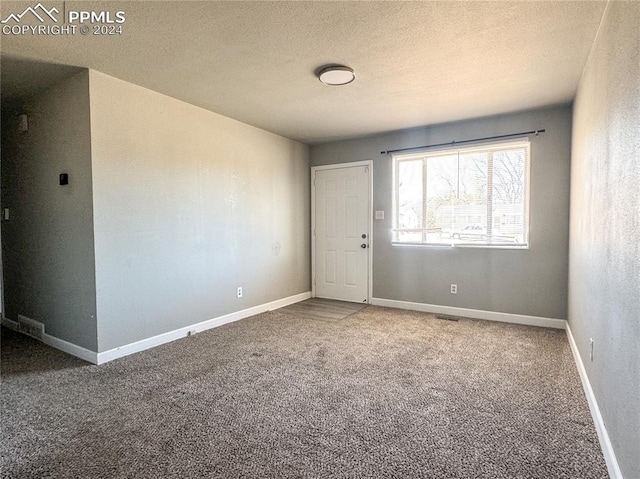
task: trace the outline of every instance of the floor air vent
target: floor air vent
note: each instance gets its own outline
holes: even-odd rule
[[[43,340],[44,332],[44,324],[30,318],[18,314],[18,331],[29,336],[41,341]]]

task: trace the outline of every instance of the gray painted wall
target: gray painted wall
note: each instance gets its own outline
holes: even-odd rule
[[[14,321],[19,313],[44,323],[46,333],[91,350],[97,350],[97,340],[92,210],[91,155],[89,120],[89,78],[86,70],[36,96],[14,111],[3,111],[2,160],[2,205],[11,209],[11,220],[3,223],[3,255],[6,317]],[[29,130],[26,134],[17,132],[16,114],[27,111],[29,118]],[[58,176],[62,171],[70,175],[70,185],[58,186]]]
[[[385,210],[385,221],[374,220],[373,281],[373,297],[560,319],[566,319],[567,301],[571,110],[569,106],[552,108],[394,132],[361,139],[316,145],[311,148],[311,166],[366,160],[374,161],[374,210]],[[548,131],[531,141],[530,250],[458,248],[440,248],[420,246],[391,246],[392,210],[392,156],[381,155],[379,151],[541,129]],[[449,288],[450,283],[458,283],[458,295],[450,295]]]
[[[91,70],[90,77],[97,297],[99,352],[230,313],[310,290],[309,151],[304,145]],[[244,298],[236,299],[236,286],[244,287]]]
[[[569,323],[578,347],[624,477],[640,478],[640,169],[640,2],[610,2],[581,81],[574,107],[572,167],[569,305]],[[594,338],[594,360],[590,363],[589,338]]]

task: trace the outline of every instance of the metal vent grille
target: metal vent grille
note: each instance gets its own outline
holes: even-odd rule
[[[18,314],[18,331],[31,337],[41,341],[43,340],[44,332],[44,324],[30,318]]]

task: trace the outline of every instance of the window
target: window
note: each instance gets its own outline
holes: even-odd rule
[[[528,247],[528,200],[529,140],[520,140],[506,143],[483,144],[472,147],[428,151],[419,153],[401,154],[393,156],[394,170],[394,219],[393,242],[400,243],[462,246]]]

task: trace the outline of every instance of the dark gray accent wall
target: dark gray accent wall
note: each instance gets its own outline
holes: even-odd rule
[[[571,123],[570,105],[388,133],[361,139],[315,145],[311,149],[311,166],[367,160],[374,160],[374,210],[385,210],[385,220],[374,220],[373,281],[373,296],[379,298],[551,318],[566,319],[567,310],[568,243]],[[381,155],[381,151],[534,130],[545,128],[547,132],[531,139],[530,248],[526,250],[408,246],[391,245],[392,211],[392,160],[390,155]],[[450,294],[450,283],[458,284],[458,295]]]
[[[44,323],[45,333],[96,352],[97,342],[94,259],[88,71],[84,71],[11,108],[2,112],[2,208],[10,208],[10,221],[3,221],[2,237],[6,318],[16,321],[19,314]],[[29,131],[24,133],[18,132],[17,115],[21,113],[28,113]],[[69,174],[69,186],[59,186],[59,173]]]
[[[569,302],[569,324],[581,356],[623,476],[630,479],[640,477],[640,29],[640,2],[610,2],[581,80],[574,106],[573,129]],[[593,339],[593,361],[590,360],[589,338]]]

